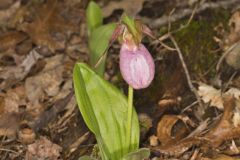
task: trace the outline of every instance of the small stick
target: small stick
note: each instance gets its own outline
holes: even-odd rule
[[[228,87],[235,76],[237,75],[238,71],[235,71],[231,76],[224,87],[223,86],[222,92],[225,92]]]
[[[181,112],[182,113],[183,113],[198,103],[198,101],[194,101],[193,103],[184,108]]]
[[[190,159],[191,160],[196,160],[199,152],[201,150],[199,149],[195,149]]]
[[[4,148],[0,148],[0,151],[10,152],[16,154],[16,155],[20,155],[21,154],[13,150]]]
[[[193,85],[190,77],[189,72],[188,70],[185,62],[181,51],[177,43],[172,35],[170,35],[170,38],[174,45],[178,54],[180,60],[187,79],[188,85],[190,89],[195,95],[196,98],[198,102],[200,107],[203,109],[204,107],[200,97],[196,89]]]
[[[194,17],[194,16],[196,12],[197,6],[195,6],[193,11],[189,19],[188,18],[188,22],[178,29],[173,31],[171,31],[171,23],[170,18],[171,20],[171,15],[174,13],[175,9],[173,9],[170,13],[168,17],[168,32],[169,33],[165,34],[159,38],[157,38],[157,41],[165,48],[171,51],[175,51],[176,49],[169,46],[163,43],[162,41],[164,41],[164,40],[169,38],[171,34],[175,33],[183,29],[188,27]]]
[[[90,134],[90,132],[86,132],[85,134],[81,136],[72,144],[71,145],[69,148],[71,148],[69,150],[71,153],[75,151],[79,146],[89,138]]]
[[[159,38],[157,39],[160,41],[164,41],[164,40],[169,38],[172,34],[177,32],[185,28],[187,28],[193,19],[195,14],[196,14],[197,6],[195,6],[193,10],[189,19],[188,18],[188,22],[179,28],[175,30],[171,31],[171,25],[170,16],[169,14],[168,23],[168,33],[165,34]]]
[[[226,50],[226,51],[221,57],[218,62],[216,66],[216,71],[219,72],[220,68],[221,65],[226,56],[238,45],[240,44],[240,43],[236,43],[234,44]]]

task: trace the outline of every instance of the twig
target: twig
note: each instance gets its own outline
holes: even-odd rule
[[[190,77],[189,72],[188,70],[185,62],[181,51],[177,43],[172,35],[170,35],[170,38],[174,45],[178,54],[180,60],[184,71],[185,75],[187,79],[188,85],[190,89],[195,95],[196,98],[198,102],[200,107],[203,109],[204,107],[200,97],[196,89],[193,85]]]
[[[169,16],[168,21],[168,32],[169,33],[165,34],[159,38],[157,39],[160,44],[167,49],[171,51],[175,51],[177,49],[167,46],[169,45],[164,44],[163,42],[164,40],[169,38],[170,35],[179,31],[187,27],[188,27],[192,20],[196,12],[197,6],[195,6],[189,19],[188,22],[181,27],[176,30],[172,31],[171,30],[171,23],[170,18],[173,13],[176,10],[172,10],[169,15],[168,18]]]
[[[90,134],[90,132],[86,132],[85,134],[81,136],[69,147],[69,151],[72,153],[73,152],[84,142],[89,138]]]
[[[163,26],[167,24],[168,24],[169,20],[171,21],[169,22],[174,22],[187,16],[191,15],[194,9],[188,8],[179,11],[172,15],[170,20],[168,15],[163,16],[159,18],[154,21],[153,21],[149,19],[145,19],[145,22],[149,24],[150,24],[150,28],[160,28],[158,27]],[[199,6],[199,8],[197,8],[196,13],[199,13],[207,9],[213,9],[221,7],[225,8],[229,8],[231,6],[236,4],[240,2],[240,0],[223,0],[225,1],[210,2],[204,3]]]
[[[171,21],[170,20],[172,15],[175,11],[175,7],[170,13],[168,17],[168,34],[171,30]]]
[[[162,46],[168,50],[173,51],[177,50],[167,45],[161,41],[162,40],[157,39],[157,42],[161,44]]]
[[[238,71],[235,71],[231,76],[225,85],[222,90],[222,92],[225,92],[227,89],[229,85],[235,76],[237,75]]]
[[[190,159],[191,160],[196,160],[199,152],[201,150],[199,149],[195,149]]]
[[[182,110],[181,113],[183,113],[189,109],[194,106],[199,102],[197,101],[195,101],[189,105]]]
[[[222,63],[224,59],[236,46],[240,44],[240,43],[237,42],[234,44],[226,50],[226,51],[221,57],[218,62],[216,66],[216,71],[218,72],[220,69]]]
[[[21,154],[13,150],[4,148],[0,148],[0,151],[10,152],[16,154],[16,155],[20,155]]]
[[[72,98],[74,93],[73,92],[72,90],[66,97],[61,99],[57,100],[52,108],[42,113],[30,126],[35,132],[39,131],[40,129],[44,127],[50,122],[56,118],[58,114],[59,113],[65,110],[66,107],[68,103]]]

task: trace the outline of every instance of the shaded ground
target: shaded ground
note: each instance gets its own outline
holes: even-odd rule
[[[133,16],[139,17],[142,21],[151,27],[156,35],[165,45],[161,44],[157,41],[145,38],[144,42],[154,57],[156,68],[155,79],[149,88],[135,92],[135,106],[138,112],[141,125],[141,146],[151,148],[152,152],[151,158],[160,159],[233,159],[239,157],[239,139],[240,131],[239,126],[240,108],[239,104],[240,86],[239,77],[240,47],[240,0],[209,0],[205,1],[185,0],[181,1],[153,0],[118,1],[98,0],[99,4],[102,6],[106,22],[118,21],[124,10]],[[72,87],[72,69],[76,62],[88,62],[88,53],[85,11],[88,0],[70,0],[66,1],[50,0],[46,1],[40,0],[31,1],[9,0],[0,0],[0,20],[1,24],[0,47],[0,130],[1,139],[0,159],[63,159],[74,160],[85,154],[91,154],[96,142],[93,135],[89,133],[77,108]],[[126,92],[127,86],[120,76],[118,64],[118,56],[119,44],[116,43],[110,48],[106,68],[105,78]],[[199,96],[204,103],[202,108],[196,101],[196,97],[190,89],[182,63],[177,52],[170,50],[167,46],[175,48],[169,36],[170,31],[182,52],[191,80]],[[221,56],[228,53],[225,57],[221,63]]]

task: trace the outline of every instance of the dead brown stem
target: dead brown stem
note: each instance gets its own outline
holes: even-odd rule
[[[196,98],[198,102],[200,107],[203,109],[204,109],[204,106],[201,100],[201,98],[198,93],[195,87],[193,86],[191,78],[189,72],[187,68],[187,66],[185,62],[181,51],[176,41],[172,35],[170,35],[170,38],[174,45],[178,54],[180,60],[184,71],[185,75],[187,79],[188,85],[190,89],[195,95]]]

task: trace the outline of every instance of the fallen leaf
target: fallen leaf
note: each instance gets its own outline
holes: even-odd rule
[[[153,151],[156,151],[166,155],[178,157],[184,153],[184,152],[188,150],[193,146],[199,146],[202,142],[203,141],[199,138],[192,137],[190,138],[183,139],[179,141],[175,141],[175,143],[169,144],[163,146],[153,147],[152,148]]]
[[[235,11],[237,12],[234,12],[230,19],[228,24],[229,26],[229,32],[222,31],[224,32],[222,33],[224,37],[223,40],[215,40],[219,42],[224,52],[223,52],[222,56],[219,61],[217,66],[217,70],[219,70],[223,60],[225,59],[226,63],[230,66],[237,70],[240,68],[240,46],[240,11]]]
[[[230,49],[226,51],[227,52],[223,54],[226,54],[227,53],[226,57],[225,58],[227,64],[237,70],[240,69],[240,39],[239,41],[232,45]]]
[[[1,115],[0,116],[0,136],[6,136],[6,137],[15,139],[20,126],[20,115],[16,113],[6,113]]]
[[[43,70],[38,74],[36,76],[28,77],[25,82],[25,87],[28,100],[33,104],[37,103],[44,99],[45,96],[51,96],[49,97],[55,96],[59,93],[60,87],[61,82],[62,84],[63,79],[62,74],[64,70],[64,66],[62,64],[64,56],[62,55],[57,55],[46,59],[46,64]]]
[[[211,159],[214,160],[237,160],[239,159],[235,158],[222,154],[219,155],[215,158]]]
[[[223,110],[223,103],[221,95],[221,91],[216,89],[213,87],[206,84],[200,84],[198,88],[198,93],[200,97],[201,95],[201,97],[203,101],[203,102],[208,103],[210,102],[210,106],[214,106],[222,110]]]
[[[11,49],[10,49],[6,51],[3,52],[5,53],[0,54],[0,66],[4,67],[3,68],[7,66],[14,66],[19,65],[22,61],[23,57],[18,55]]]
[[[153,135],[149,137],[149,141],[151,147],[152,145],[154,147],[159,145],[158,138],[157,136]]]
[[[26,34],[19,32],[16,31],[12,32],[8,32],[1,35],[0,36],[0,52],[4,51],[11,48],[15,48],[16,44],[20,43],[22,41],[27,38]]]
[[[75,98],[73,96],[73,92],[71,92],[65,97],[61,99],[58,99],[51,108],[51,109],[46,110],[37,116],[35,120],[31,122],[30,123],[29,125],[36,131],[37,131],[42,128],[49,124],[49,123],[57,117],[59,113],[72,106],[73,109],[75,109],[76,103]],[[64,124],[64,121],[61,121],[61,119],[57,122],[61,123],[60,125]],[[64,114],[63,118],[65,116]]]
[[[207,128],[208,122],[202,124],[201,127],[197,128],[190,134],[186,138],[186,131],[185,133],[182,131],[184,128],[177,129],[178,133],[175,138],[172,135],[173,129],[172,129],[175,124],[179,120],[179,116],[171,115],[164,115],[158,124],[157,129],[157,135],[162,145],[156,147],[152,147],[152,150],[168,155],[177,157],[181,155],[192,147],[195,146],[199,146],[203,148],[207,146],[209,148],[213,147],[216,148],[220,146],[224,141],[231,140],[235,138],[239,138],[240,132],[239,127],[234,127],[234,124],[232,122],[233,111],[236,106],[235,99],[233,96],[237,90],[230,90],[230,94],[225,94],[224,99],[223,97],[224,105],[223,103],[224,112],[221,118],[217,124],[207,133],[203,135],[203,130]],[[185,121],[186,118],[180,118],[181,120]],[[236,93],[235,96],[239,96]],[[180,134],[180,138],[178,138],[179,136]]]
[[[223,110],[223,101],[222,97],[225,95],[231,95],[235,97],[237,99],[239,99],[240,94],[240,90],[236,88],[230,88],[229,90],[224,93],[221,92],[221,90],[216,89],[213,87],[209,85],[202,83],[201,83],[198,88],[198,93],[201,97],[204,103],[210,103],[210,106],[212,106],[216,107],[221,110]]]
[[[3,9],[7,9],[8,8],[13,4],[14,0],[1,0],[0,3],[1,1],[0,6],[0,10]]]
[[[233,111],[235,107],[235,99],[231,96],[225,96],[224,101],[224,112],[220,120],[217,125],[208,132],[204,137],[204,139],[208,140],[213,147],[217,147],[221,145],[224,141],[233,139],[234,138],[239,138],[240,132],[240,128],[238,127],[234,127],[234,124],[233,126],[232,121]]]
[[[21,5],[21,1],[19,0],[18,0],[14,3],[8,8],[1,10],[0,11],[0,22],[4,24],[5,22],[6,24],[8,20],[14,15],[16,11]]]
[[[233,139],[231,144],[228,144],[231,146],[229,146],[224,150],[221,152],[228,155],[239,155],[240,153],[240,147],[236,145],[235,141]]]
[[[65,47],[66,35],[67,31],[73,31],[71,32],[77,31],[78,27],[77,25],[61,15],[66,8],[65,8],[64,4],[56,0],[49,0],[44,4],[43,4],[36,8],[35,13],[35,18],[33,22],[29,23],[24,23],[22,26],[22,30],[27,33],[36,44],[40,46],[48,46],[51,51],[54,52],[55,50],[64,49]]]
[[[238,127],[240,124],[240,113],[239,108],[238,110],[234,112],[232,120],[233,125],[235,126],[233,127]]]
[[[225,39],[224,50],[226,50],[230,47],[236,42],[240,40],[240,11],[236,11],[231,17],[229,21],[229,24],[230,30],[229,34],[227,34]]]
[[[72,92],[73,87],[73,83],[72,79],[68,79],[70,80],[65,81],[62,87],[60,92],[54,97],[54,101],[55,100],[61,99],[67,97],[68,94]]]
[[[181,139],[185,136],[188,131],[183,122],[181,126],[179,123],[177,130],[178,130],[177,134],[174,135],[173,129],[176,124],[179,120],[181,120],[178,116],[174,115],[164,115],[159,122],[157,126],[157,136],[162,145],[167,145],[171,143]]]
[[[4,113],[18,113],[19,111],[19,106],[23,106],[26,105],[25,92],[25,88],[23,86],[19,86],[13,89],[8,90],[4,97]]]
[[[20,65],[16,66],[6,67],[1,70],[0,68],[0,79],[4,80],[3,81],[0,85],[1,90],[2,89],[5,89],[10,87],[17,83],[18,82],[22,80],[26,77],[30,70],[38,60],[42,58],[42,56],[40,55],[33,49],[26,57],[21,63]]]
[[[231,88],[226,92],[224,93],[227,95],[231,95],[236,99],[238,100],[240,97],[240,90],[237,88]]]
[[[21,143],[25,144],[29,144],[33,143],[36,137],[36,135],[34,131],[30,128],[21,128],[18,133],[18,139],[19,139]]]
[[[202,135],[205,130],[207,130],[207,128],[209,124],[209,119],[204,120],[206,121],[199,122],[201,123],[197,126],[198,127],[194,129],[187,137],[191,137],[198,136]]]
[[[62,150],[62,148],[58,145],[53,143],[46,138],[41,136],[36,142],[27,146],[27,151],[25,157],[26,160],[31,160],[35,159],[42,160],[46,159],[53,160],[57,160],[59,157]]]
[[[33,46],[32,41],[29,39],[27,39],[23,41],[16,46],[15,50],[18,55],[26,55],[27,54],[32,50]]]

